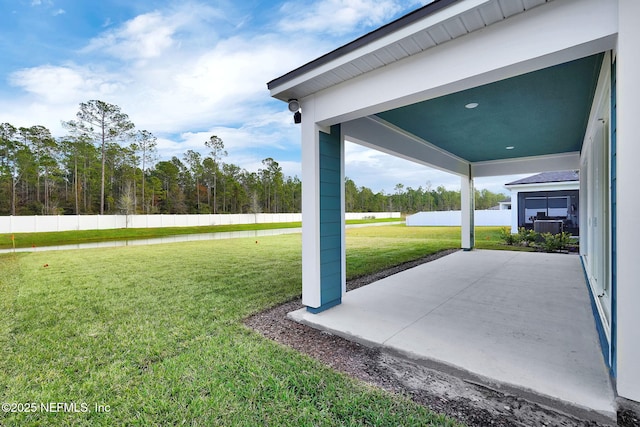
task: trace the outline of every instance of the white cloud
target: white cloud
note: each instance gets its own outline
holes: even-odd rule
[[[32,7],[36,7],[44,5],[47,6],[52,7],[53,5],[53,1],[51,0],[44,0],[46,1],[40,0],[32,0],[30,4]]]
[[[203,129],[215,125],[243,123],[252,120],[265,104],[271,102],[266,87],[266,82],[322,53],[327,46],[312,39],[298,38],[294,40],[275,34],[248,34],[221,39],[214,29],[228,23],[229,18],[212,7],[189,3],[168,10],[151,12],[137,17],[92,39],[83,51],[89,59],[104,53],[122,62],[113,71],[104,73],[102,79],[118,81],[122,86],[112,99],[126,111],[135,111],[135,123],[140,127],[168,133],[187,128]]]
[[[212,100],[217,100],[227,97],[244,98],[264,91],[266,82],[281,66],[276,59],[280,56],[282,46],[273,44],[271,40],[258,38],[254,39],[233,38],[221,42],[209,51],[201,55],[193,65],[176,76],[176,81],[182,88],[187,89],[193,94],[201,94]]]
[[[405,3],[412,5],[420,2],[411,2],[396,0],[322,0],[301,7],[299,0],[284,3],[280,10],[280,14],[284,16],[279,23],[279,27],[286,32],[296,32],[301,31],[306,32],[327,33],[337,35],[348,33],[360,28],[378,25],[387,22],[390,18],[409,6]]]
[[[456,175],[431,168],[352,143],[346,143],[345,148],[345,175],[351,179],[359,186],[366,186],[375,192],[383,190],[388,194],[393,192],[396,184],[401,183],[406,187],[411,187],[415,189],[419,187],[426,188],[429,184],[435,189],[438,185],[443,185],[450,190],[460,190],[460,178]]]
[[[222,41],[205,50],[182,56],[177,60],[167,57],[128,70],[132,83],[123,103],[129,109],[137,111],[138,119],[143,126],[155,128],[159,131],[170,132],[184,128],[201,129],[216,125],[235,125],[250,123],[272,110],[264,106],[272,102],[266,87],[266,82],[300,64],[311,49],[305,48],[304,39],[291,43],[280,38],[272,36],[258,36],[246,38],[237,37]],[[292,54],[282,55],[287,43]]]
[[[41,125],[47,127],[54,136],[62,136],[66,133],[61,124],[61,120],[69,120],[74,119],[77,111],[77,104],[60,105],[38,102],[24,102],[17,103],[11,99],[4,99],[0,101],[0,114],[3,122],[7,122],[17,127],[30,127],[36,125]]]
[[[239,127],[264,126],[270,121],[277,120],[290,122],[290,115],[279,115],[287,111],[284,105],[279,109],[266,90],[266,82],[308,60],[311,55],[318,55],[327,47],[310,39],[298,38],[293,41],[275,34],[238,36],[220,40],[209,30],[210,43],[202,43],[205,33],[193,31],[206,19],[213,19],[216,12],[208,7],[200,8],[186,4],[182,9],[148,13],[137,17],[116,28],[107,30],[88,44],[79,60],[86,60],[85,64],[103,64],[101,68],[81,64],[43,65],[14,72],[10,77],[11,84],[23,90],[25,95],[13,98],[14,108],[27,104],[52,104],[68,106],[77,111],[78,103],[92,99],[100,99],[120,106],[141,129],[147,129],[157,134],[175,134],[188,129],[208,129],[215,126]],[[101,49],[116,57],[116,61],[101,62],[98,53]],[[59,121],[73,119],[54,114],[45,125],[55,127]],[[267,143],[274,143],[282,137],[274,134]]]
[[[279,141],[283,133],[298,133],[300,129],[296,126],[287,126],[281,127],[275,132],[265,132],[265,128],[247,126],[239,128],[216,127],[200,132],[186,132],[175,138],[158,138],[157,143],[158,152],[162,154],[160,160],[167,160],[174,156],[178,157],[182,162],[184,153],[188,150],[193,150],[201,153],[203,157],[209,155],[209,149],[203,144],[214,134],[223,140],[228,155],[221,160],[225,163],[234,164],[251,172],[256,172],[263,167],[262,160],[268,157],[272,157],[278,162],[286,176],[301,176],[301,161],[294,159],[284,159],[277,153],[282,153],[288,149],[299,152],[299,141],[294,138],[296,147],[282,147]]]
[[[103,51],[115,57],[127,60],[132,59],[143,59],[157,57],[174,44],[173,36],[179,23],[172,21],[158,12],[154,12],[137,16],[122,27],[112,31],[107,32],[91,41],[84,51],[89,53]]]
[[[60,104],[76,103],[90,98],[101,97],[108,97],[122,88],[122,82],[86,68],[73,65],[63,66],[44,65],[14,72],[9,77],[10,84],[21,88],[33,96],[32,100],[38,100],[43,103]]]
[[[66,13],[65,9],[60,8],[54,9],[56,10],[51,10],[54,6],[54,2],[51,0],[32,0],[30,4],[31,7],[41,7],[41,6],[45,9],[49,9],[50,11],[51,9],[50,14],[55,17]]]
[[[108,73],[102,70],[94,70],[88,67],[70,64],[59,66],[45,65],[19,70],[9,75],[8,81],[12,86],[22,89],[22,94],[0,101],[0,115],[13,124],[20,126],[31,126],[37,124],[49,128],[54,136],[60,137],[66,134],[66,130],[61,126],[61,121],[66,121],[74,119],[80,102],[96,99],[119,105],[121,94],[127,90],[127,81],[121,76]]]
[[[205,4],[191,3],[183,3],[168,9],[158,10],[139,15],[121,25],[111,28],[91,40],[83,50],[84,53],[98,55],[105,54],[119,60],[130,61],[142,61],[167,55],[171,56],[191,53],[194,44],[205,43],[212,44],[217,39],[216,28],[227,19],[224,13],[220,10]],[[111,18],[107,17],[102,27],[107,28],[113,25]]]
[[[318,32],[346,34],[354,29],[385,22],[412,1],[392,0],[321,0],[306,8],[289,2],[283,8],[289,16],[277,24],[287,33],[232,32],[226,37],[220,26],[242,26],[246,19],[234,19],[207,5],[182,3],[140,15],[122,24],[115,24],[107,17],[102,33],[88,42],[73,63],[47,64],[17,71],[10,75],[10,83],[24,91],[11,99],[0,101],[0,115],[19,127],[41,124],[50,128],[55,136],[65,135],[59,121],[74,119],[79,103],[92,99],[100,99],[120,106],[138,128],[148,130],[158,137],[158,150],[162,159],[181,158],[188,148],[205,154],[204,141],[214,134],[222,138],[230,155],[224,160],[252,171],[260,170],[262,158],[273,157],[288,176],[300,175],[300,127],[292,124],[292,118],[285,105],[271,99],[265,83],[336,47],[334,39],[318,37]],[[346,160],[347,176],[375,191],[393,192],[393,186],[400,182],[409,187],[425,186],[428,180],[433,186],[444,185],[450,189],[460,188],[460,178],[348,143]],[[287,32],[300,31],[294,38]]]
[[[395,184],[402,183],[405,188],[411,187],[415,189],[419,187],[425,188],[429,186],[434,189],[442,185],[448,190],[460,190],[461,183],[460,178],[456,175],[431,168],[377,151],[357,144],[348,142],[345,146],[345,175],[355,181],[356,185],[369,187],[373,192],[383,190],[388,194],[394,192]],[[495,193],[509,194],[508,190],[504,188],[504,184],[531,175],[530,174],[511,175],[474,178],[475,189],[486,189]]]
[[[478,189],[487,189],[495,193],[501,193],[507,196],[510,194],[510,191],[504,187],[504,184],[532,175],[533,174],[520,174],[516,175],[510,175],[500,176],[486,177],[476,178],[474,181],[475,187]]]

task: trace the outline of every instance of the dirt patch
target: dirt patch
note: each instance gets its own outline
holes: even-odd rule
[[[341,372],[392,392],[402,394],[434,411],[445,414],[470,426],[602,426],[611,425],[562,413],[531,402],[515,394],[506,393],[443,371],[383,350],[370,348],[289,320],[286,314],[303,307],[300,300],[296,299],[245,319],[245,324],[267,337],[304,353]],[[360,287],[401,271],[441,257],[457,250],[445,251],[374,274],[352,280],[347,283],[347,291]],[[625,413],[627,420],[632,417]]]

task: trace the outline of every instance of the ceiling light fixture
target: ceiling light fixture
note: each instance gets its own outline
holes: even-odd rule
[[[510,150],[512,150],[516,147],[514,146],[506,146],[505,149]]]
[[[473,109],[477,107],[479,104],[475,102],[471,102],[473,103],[469,103],[465,105],[465,108],[469,109]]]

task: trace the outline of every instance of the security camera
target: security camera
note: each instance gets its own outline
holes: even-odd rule
[[[300,104],[298,100],[296,99],[290,99],[288,102],[288,107],[289,111],[294,113],[298,111],[300,108]]]

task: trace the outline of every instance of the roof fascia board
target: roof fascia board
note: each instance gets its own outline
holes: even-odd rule
[[[580,152],[572,152],[541,156],[535,156],[500,160],[471,163],[472,173],[474,177],[483,177],[529,173],[549,172],[561,170],[576,170],[580,168]]]
[[[617,17],[615,8],[608,2],[597,0],[565,0],[551,2],[497,23],[483,29],[341,83],[314,94],[316,106],[316,121],[325,125],[331,125],[478,86],[608,50],[615,46],[617,30]]]
[[[506,184],[504,185],[508,190],[516,192],[550,191],[569,190],[579,190],[580,185],[579,181],[574,181],[568,182],[563,182],[537,183],[510,185]]]
[[[272,97],[276,97],[280,93],[333,69],[420,32],[481,6],[492,0],[458,0],[454,1],[443,1],[440,9],[416,20],[413,16],[415,12],[407,15],[362,37],[292,71],[272,81],[267,84]],[[409,24],[403,25],[403,20],[411,20]],[[429,4],[423,9],[429,13]]]
[[[470,163],[418,137],[400,129],[376,117],[367,117],[343,123],[341,127],[346,140],[414,162],[447,172],[462,176],[468,176]]]

